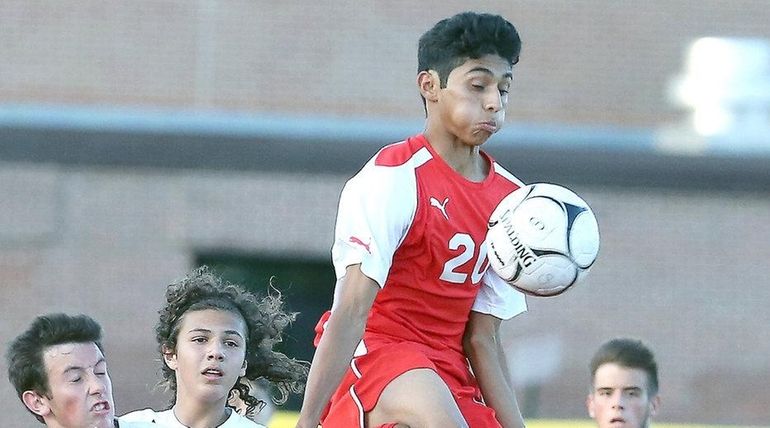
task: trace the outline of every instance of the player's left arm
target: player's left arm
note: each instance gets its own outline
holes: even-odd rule
[[[489,314],[471,311],[463,341],[464,350],[479,384],[482,394],[487,405],[494,409],[498,420],[504,428],[521,428],[525,426],[518,404],[502,347],[499,332],[501,319]]]

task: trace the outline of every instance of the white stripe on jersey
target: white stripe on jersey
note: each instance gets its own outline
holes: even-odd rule
[[[495,161],[493,164],[493,173],[497,173],[514,183],[521,187],[525,186],[526,184],[520,180],[500,165]]]
[[[365,428],[364,422],[365,414],[362,404],[359,397],[356,395],[353,384],[349,389],[349,393],[351,396],[358,409],[359,415],[359,428]]]

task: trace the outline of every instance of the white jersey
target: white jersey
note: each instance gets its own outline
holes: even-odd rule
[[[119,423],[115,426],[118,428],[151,428],[155,427],[157,428],[157,425],[147,422],[140,422],[136,421],[132,422],[122,421],[118,421]]]
[[[137,422],[144,422],[153,424],[160,428],[189,428],[178,421],[171,409],[165,411],[157,412],[151,409],[145,409],[132,412],[122,416],[119,418],[120,426],[122,428],[124,423]],[[233,410],[227,420],[216,428],[266,428],[265,426],[256,423],[241,415]],[[125,425],[130,428],[132,425]]]

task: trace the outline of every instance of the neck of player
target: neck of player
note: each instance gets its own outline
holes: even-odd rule
[[[474,182],[481,182],[486,178],[490,170],[490,166],[486,158],[480,154],[480,146],[467,143],[452,135],[432,129],[428,126],[424,131],[424,135],[430,145],[447,164],[461,175],[467,179]]]
[[[230,413],[229,409],[225,408],[225,401],[210,403],[201,403],[190,400],[178,400],[173,409],[174,415],[179,422],[191,428],[218,426],[222,424],[227,420]]]

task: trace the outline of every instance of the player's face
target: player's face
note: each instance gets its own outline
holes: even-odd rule
[[[190,402],[211,404],[221,402],[223,409],[229,392],[239,377],[245,375],[246,325],[244,319],[238,314],[224,310],[206,309],[184,313],[178,334],[176,352],[165,356],[166,364],[175,371],[177,386],[177,403]]]
[[[648,393],[646,372],[640,369],[624,367],[614,363],[608,363],[600,366],[596,371],[593,388],[587,399],[587,405],[590,416],[595,419],[599,428],[648,428],[650,418],[657,411],[659,396],[650,397]]]
[[[49,384],[49,395],[38,395],[39,412],[32,409],[35,413],[41,414],[45,418],[47,425],[70,428],[105,428],[114,426],[114,410],[110,378],[107,371],[106,362],[102,353],[95,343],[69,343],[52,346],[44,352],[43,357]]]
[[[508,95],[513,79],[511,64],[498,55],[485,55],[478,59],[471,59],[451,71],[447,79],[446,87],[439,91],[439,112],[444,127],[461,141],[471,145],[480,145],[503,126],[508,100]]]

